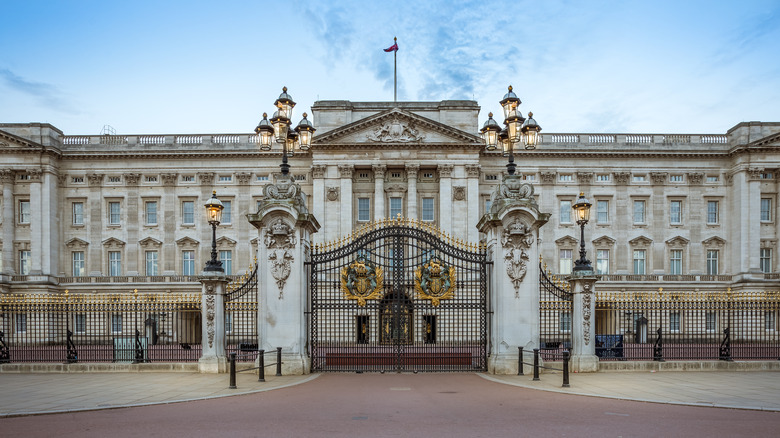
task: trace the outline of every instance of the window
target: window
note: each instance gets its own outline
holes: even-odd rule
[[[680,313],[678,312],[671,312],[669,315],[669,328],[671,332],[679,332],[680,330]]]
[[[498,179],[498,176],[495,174],[486,174],[485,177],[486,180],[490,181],[494,181]]]
[[[644,275],[646,270],[645,261],[645,257],[646,251],[642,249],[640,250],[633,250],[633,273],[637,275]]]
[[[772,203],[770,198],[761,198],[760,209],[760,222],[772,222],[771,205]]]
[[[20,200],[18,206],[18,224],[29,224],[31,216],[30,209],[30,200]]]
[[[670,224],[682,224],[682,201],[676,200],[670,201]]]
[[[715,183],[719,181],[719,177],[717,176],[707,176],[706,178],[706,182],[709,183]]]
[[[572,208],[570,200],[560,200],[560,223],[571,223],[571,212]]]
[[[232,175],[220,175],[219,178],[219,182],[232,182]]]
[[[396,218],[400,215],[402,215],[402,197],[390,197],[390,218]]]
[[[306,179],[306,175],[304,174],[300,174],[298,175],[294,175],[294,179],[297,181],[305,181]]]
[[[146,225],[157,225],[157,201],[146,201],[145,204],[145,221]]]
[[[535,181],[536,179],[536,175],[534,174],[523,174],[522,179],[526,181]]]
[[[561,249],[559,252],[559,274],[571,274],[572,270],[572,250],[568,249]]]
[[[232,333],[233,325],[233,314],[230,312],[226,312],[225,315],[225,332],[229,334],[230,333]]]
[[[672,182],[683,182],[683,175],[671,175],[669,179],[671,183]]]
[[[609,223],[609,200],[597,200],[597,223]]]
[[[20,250],[19,253],[19,275],[29,275],[31,267],[30,250]]]
[[[391,178],[401,178],[401,173],[399,172],[391,172]]]
[[[670,255],[670,268],[669,272],[673,275],[682,275],[682,250],[671,250]]]
[[[434,221],[434,198],[422,198],[422,221]]]
[[[108,182],[111,183],[121,183],[121,176],[109,176],[108,178]]]
[[[775,311],[770,310],[765,311],[764,315],[765,323],[765,330],[775,330],[776,326],[776,316]]]
[[[423,178],[428,179],[433,179],[434,175],[432,172],[424,172],[423,174]]]
[[[119,202],[109,202],[108,207],[109,205],[109,214],[108,221],[110,225],[120,225],[120,216],[121,210]]]
[[[771,266],[772,258],[772,250],[768,248],[760,248],[760,268],[763,273],[768,273],[772,272],[772,264]]]
[[[109,251],[108,255],[109,257],[109,276],[120,276],[122,271],[121,266],[121,252],[117,251]]]
[[[15,329],[16,333],[25,333],[27,330],[27,315],[25,314],[17,313],[15,319],[16,320]]]
[[[716,331],[717,323],[717,313],[715,312],[709,311],[711,312],[706,312],[705,319],[705,330],[708,332],[714,332]]]
[[[706,267],[707,275],[718,275],[719,270],[718,269],[718,258],[719,254],[718,250],[708,250],[707,253]]]
[[[609,274],[609,264],[610,250],[596,250],[596,266],[597,274]]]
[[[84,182],[84,177],[72,177],[71,181],[75,184],[83,184]]]
[[[633,222],[635,223],[642,224],[646,222],[645,213],[646,201],[642,200],[634,200],[633,205]]]
[[[122,319],[122,314],[118,313],[113,313],[111,316],[111,329],[112,333],[122,333],[122,328],[123,323]]]
[[[633,182],[645,182],[646,180],[646,179],[645,175],[633,175],[633,179],[632,177]]]
[[[358,221],[370,221],[370,198],[358,198]]]
[[[194,201],[182,201],[182,224],[194,225]]]
[[[707,224],[717,224],[719,220],[719,205],[718,201],[707,201]]]
[[[145,251],[145,275],[150,276],[154,276],[158,275],[158,251]]]
[[[760,179],[774,179],[774,175],[773,173],[769,173],[765,172],[760,174]]]
[[[486,199],[485,202],[485,214],[489,213],[492,205],[492,203],[490,199]]]
[[[154,183],[158,181],[158,177],[156,176],[146,176],[145,179],[146,182],[150,183]]]
[[[269,181],[269,176],[267,175],[257,175],[257,181]]]
[[[559,319],[559,332],[570,332],[572,327],[571,312],[561,312]]]
[[[86,333],[87,321],[87,314],[76,314],[74,322],[74,332],[78,334],[82,334]]]
[[[195,180],[194,176],[190,175],[183,175],[181,179],[182,182],[194,182]]]
[[[83,251],[73,251],[72,254],[72,275],[75,277],[80,277],[85,275],[85,255]]]
[[[560,174],[559,177],[559,181],[564,182],[569,182],[573,181],[573,178],[571,174]]]
[[[232,275],[232,250],[223,250],[219,252],[219,259],[222,263],[222,266],[224,270],[225,275]]]
[[[73,225],[83,225],[84,223],[83,206],[83,202],[74,202],[72,205],[72,221]]]
[[[232,222],[232,201],[222,201],[223,206],[222,215],[222,224],[231,224]]]
[[[610,181],[610,175],[608,174],[598,174],[596,177],[596,181],[601,182],[606,182]]]
[[[194,251],[188,250],[184,250],[186,251],[182,251],[182,260],[183,264],[182,269],[182,274],[186,276],[190,276],[195,275],[195,260]]]

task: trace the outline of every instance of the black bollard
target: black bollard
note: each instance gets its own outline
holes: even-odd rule
[[[563,382],[562,387],[569,387],[569,365],[570,353],[567,349],[563,353]]]
[[[230,371],[230,378],[229,389],[237,389],[236,382],[236,353],[232,352],[234,353],[230,353],[229,365]]]
[[[277,355],[276,372],[276,376],[282,376],[282,349],[281,347],[277,347]]]
[[[538,347],[533,349],[534,357],[534,367],[533,380],[536,381],[540,380],[539,377],[539,351]]]
[[[519,353],[518,371],[518,375],[524,375],[523,370],[523,347],[518,347]]]
[[[265,382],[265,373],[264,368],[265,370],[264,355],[265,351],[261,349],[258,353],[259,365],[259,374],[258,381],[261,382]]]

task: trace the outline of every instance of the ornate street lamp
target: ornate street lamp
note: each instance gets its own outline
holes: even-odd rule
[[[584,196],[584,193],[581,192],[577,202],[572,207],[575,213],[576,223],[581,227],[580,252],[580,256],[579,260],[575,261],[574,271],[593,271],[590,261],[586,259],[586,255],[584,233],[584,226],[589,222],[590,209],[592,205]]]
[[[224,207],[220,200],[216,196],[216,191],[214,191],[212,196],[205,205],[209,224],[211,224],[213,232],[212,237],[212,244],[211,259],[206,264],[204,271],[215,272],[224,272],[221,261],[217,259],[216,242],[216,228],[221,221],[222,211]]]
[[[280,167],[283,175],[289,175],[288,158],[294,155],[296,149],[305,151],[310,148],[313,134],[315,129],[309,121],[305,112],[301,121],[293,130],[291,119],[295,103],[287,92],[287,88],[283,86],[283,91],[274,104],[277,108],[270,121],[267,117],[267,113],[263,113],[263,118],[254,131],[258,134],[258,144],[261,150],[266,151],[271,150],[271,144],[273,139],[282,146],[282,163]]]
[[[498,144],[501,144],[503,155],[508,157],[507,171],[509,175],[514,175],[516,168],[514,161],[514,145],[523,142],[525,149],[535,149],[538,142],[538,134],[542,129],[532,117],[533,114],[529,112],[528,119],[524,118],[518,108],[522,102],[513,91],[511,84],[508,91],[500,102],[505,116],[504,123],[506,127],[503,131],[492,117],[492,113],[489,114],[489,118],[480,131],[482,133],[488,152],[496,149]]]

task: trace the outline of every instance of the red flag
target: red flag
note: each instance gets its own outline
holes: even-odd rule
[[[393,45],[386,49],[383,50],[386,52],[396,52],[398,51],[398,47],[397,42],[393,44]]]

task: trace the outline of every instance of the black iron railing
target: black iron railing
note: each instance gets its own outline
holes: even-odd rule
[[[546,270],[544,266],[540,261],[540,277],[539,281],[540,303],[539,309],[540,339],[539,348],[541,356],[545,361],[561,361],[563,351],[571,349],[572,309],[572,295],[568,288],[568,283]]]

